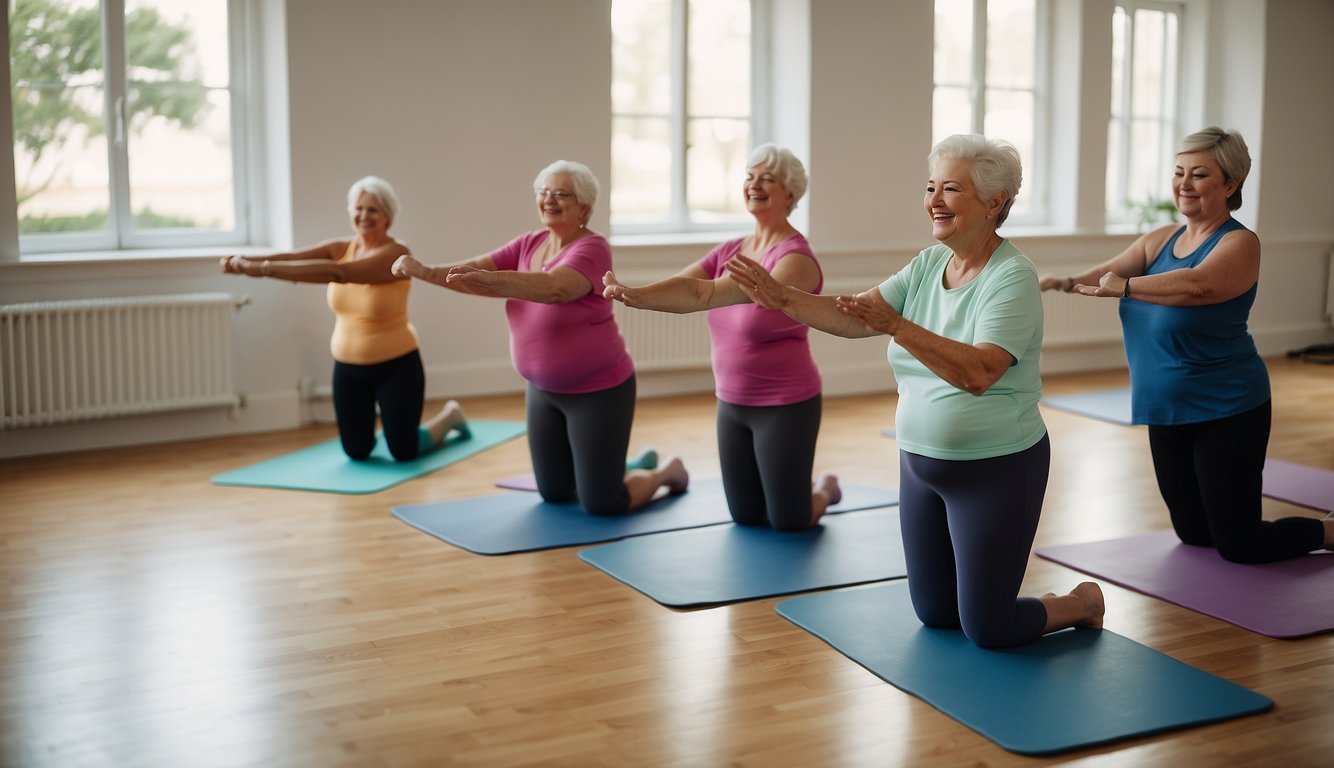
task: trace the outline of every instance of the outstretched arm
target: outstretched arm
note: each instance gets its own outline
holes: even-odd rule
[[[865,338],[885,332],[870,327],[859,319],[838,309],[837,299],[842,297],[816,295],[779,282],[754,260],[738,254],[726,263],[728,274],[755,303],[766,308],[780,310],[795,320],[823,332],[847,338]],[[858,295],[872,301],[878,301],[888,308],[876,289]]]
[[[1177,225],[1169,225],[1141,235],[1124,250],[1115,256],[1079,273],[1063,276],[1047,274],[1040,277],[1039,286],[1041,290],[1059,290],[1087,295],[1111,295],[1098,293],[1098,288],[1105,277],[1111,275],[1123,281],[1143,274],[1166,240],[1175,229]],[[1117,298],[1121,296],[1122,281],[1115,286]]]
[[[1261,248],[1258,237],[1251,231],[1234,231],[1225,235],[1203,261],[1195,267],[1176,270],[1145,276],[1142,269],[1137,275],[1126,276],[1114,270],[1103,273],[1095,285],[1077,285],[1074,291],[1086,296],[1107,297],[1128,297],[1150,303],[1171,306],[1200,306],[1221,303],[1232,299],[1248,291],[1258,280]]]
[[[489,271],[496,270],[490,255],[479,256],[471,260],[450,265],[430,266],[421,262],[408,253],[397,259],[392,266],[392,273],[398,277],[415,278],[462,293],[495,298],[501,295],[486,289],[481,284],[460,282],[449,284],[448,275],[452,269],[471,269]]]
[[[298,252],[274,254],[262,257],[249,257],[233,256],[221,259],[222,272],[241,274],[256,277],[266,277],[304,283],[348,283],[375,284],[392,282],[398,278],[391,273],[391,264],[408,250],[395,240],[374,248],[360,259],[341,263],[337,261],[346,251],[349,240],[335,240]]]

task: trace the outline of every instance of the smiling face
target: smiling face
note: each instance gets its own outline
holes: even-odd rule
[[[997,200],[985,201],[980,197],[972,178],[972,160],[944,156],[938,160],[931,177],[928,181],[924,198],[924,207],[932,223],[932,236],[957,252],[981,241],[995,232],[994,217],[1003,205],[1004,195],[999,195]]]
[[[1174,200],[1179,211],[1188,219],[1198,217],[1209,218],[1220,215],[1228,210],[1227,200],[1235,192],[1238,185],[1235,181],[1227,181],[1212,152],[1207,150],[1178,154],[1173,180]]]
[[[768,165],[750,167],[747,171],[743,187],[746,209],[753,215],[768,211],[772,211],[786,217],[792,207],[793,197],[773,170]]]
[[[389,215],[380,200],[374,195],[368,192],[361,192],[351,212],[351,219],[355,231],[365,239],[376,241],[386,236],[391,222]]]
[[[563,230],[575,229],[586,224],[591,210],[590,206],[577,202],[572,179],[568,173],[554,173],[547,177],[541,186],[536,189],[536,202],[541,220],[544,226],[554,229]]]

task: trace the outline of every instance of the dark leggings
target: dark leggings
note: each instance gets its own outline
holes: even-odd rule
[[[1216,547],[1221,557],[1236,563],[1264,563],[1293,558],[1322,547],[1324,532],[1322,521],[1313,518],[1291,517],[1273,521],[1262,520],[1263,470],[1271,424],[1272,401],[1242,414],[1195,424],[1147,427],[1159,490],[1167,505],[1174,530],[1184,544]]]
[[[580,394],[562,394],[543,391],[530,383],[527,387],[526,404],[528,439],[537,488],[543,499],[549,502],[579,502],[589,513],[597,515],[618,515],[628,511],[630,498],[624,482],[626,458],[635,407],[636,382],[633,374],[626,382],[606,390]]]
[[[371,365],[358,365],[335,361],[332,378],[333,402],[343,450],[353,460],[364,460],[371,454],[375,444],[376,407],[378,403],[383,432],[391,455],[398,461],[414,460],[430,441],[420,423],[423,407],[425,383],[424,369],[419,352],[415,350],[398,358]]]
[[[1048,615],[1043,604],[1036,598],[1018,598],[1042,507],[1050,464],[1050,441],[1045,435],[1040,442],[1022,452],[993,458],[966,461],[940,460],[900,451],[900,513],[910,595],[917,617],[928,627],[959,628],[978,646],[992,648],[1020,646],[1043,635]]]
[[[822,398],[818,396],[791,405],[754,407],[717,402],[717,437],[724,490],[732,518],[740,525],[769,525],[778,530],[799,530],[809,528],[812,513],[811,476],[821,418]]]

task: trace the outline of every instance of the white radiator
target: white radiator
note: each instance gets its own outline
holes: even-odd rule
[[[0,429],[21,428],[162,411],[241,404],[233,382],[232,353],[232,315],[239,302],[226,293],[193,294],[26,303],[0,306]]]
[[[638,371],[655,371],[706,368],[710,366],[710,344],[706,312],[698,312],[683,315],[627,308],[618,302],[614,307],[616,322]]]

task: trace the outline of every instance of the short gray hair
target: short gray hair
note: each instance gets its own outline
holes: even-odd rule
[[[793,196],[787,212],[790,214],[807,190],[808,180],[806,171],[800,160],[789,150],[771,143],[766,143],[756,147],[751,153],[747,161],[747,169],[763,166],[770,168],[783,186]]]
[[[1212,126],[1191,134],[1182,139],[1178,146],[1178,155],[1187,153],[1210,150],[1224,176],[1225,181],[1237,180],[1238,184],[1236,191],[1227,199],[1228,210],[1238,210],[1242,204],[1242,187],[1251,167],[1251,158],[1247,145],[1239,132]]]
[[[361,194],[367,193],[375,197],[384,209],[391,223],[396,219],[399,208],[399,201],[392,185],[383,179],[375,176],[367,176],[353,183],[348,192],[348,205],[349,211],[353,211]]]
[[[536,177],[533,185],[535,190],[541,188],[549,177],[556,174],[565,174],[570,177],[576,202],[590,206],[590,213],[598,198],[600,189],[598,179],[587,166],[576,161],[558,160],[545,167]]]
[[[1022,167],[1019,153],[1011,143],[1003,140],[990,140],[979,134],[955,134],[942,140],[934,146],[928,157],[929,172],[934,173],[937,162],[943,158],[956,158],[972,161],[971,179],[981,198],[988,201],[1003,191],[1007,193],[1007,200],[996,218],[996,228],[1000,227],[1006,219],[1022,184]]]

